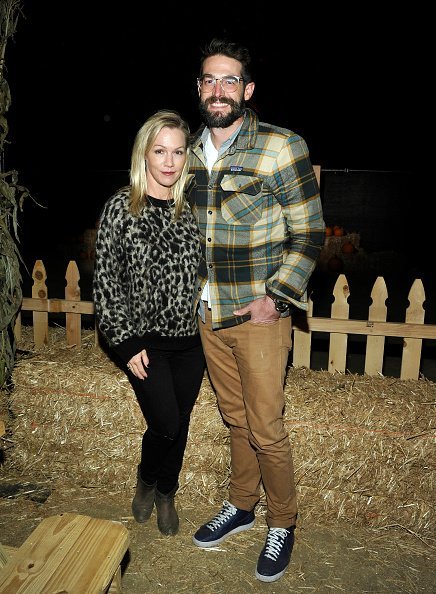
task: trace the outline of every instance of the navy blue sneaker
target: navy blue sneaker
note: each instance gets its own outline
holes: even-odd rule
[[[258,580],[265,582],[272,582],[280,579],[283,575],[290,561],[294,542],[294,533],[295,525],[287,529],[279,528],[269,528],[265,545],[259,557],[255,575]]]
[[[229,536],[252,528],[255,522],[255,518],[254,511],[246,511],[237,508],[229,502],[225,500],[222,508],[215,517],[211,519],[208,523],[199,528],[193,537],[193,542],[198,546],[202,548],[206,548],[214,546],[222,542]]]

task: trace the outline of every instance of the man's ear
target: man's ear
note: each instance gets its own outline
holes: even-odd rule
[[[248,101],[252,96],[254,92],[255,87],[255,83],[254,82],[250,82],[246,84],[244,90],[244,97],[245,101]]]

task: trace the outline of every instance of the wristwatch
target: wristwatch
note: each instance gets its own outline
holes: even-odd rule
[[[286,302],[282,301],[277,298],[272,296],[269,294],[266,295],[273,301],[276,311],[283,313],[289,310],[290,306],[291,305]]]

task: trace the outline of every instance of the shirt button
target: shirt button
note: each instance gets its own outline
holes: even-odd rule
[[[211,242],[211,238],[207,238],[207,241],[210,242]]]
[[[208,213],[208,215],[212,215],[212,211],[209,210]]]
[[[211,268],[214,266],[211,264],[209,264],[208,267]]]

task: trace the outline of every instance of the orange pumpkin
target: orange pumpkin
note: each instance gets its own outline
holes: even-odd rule
[[[344,265],[344,263],[342,259],[335,255],[328,260],[327,265],[329,270],[333,272],[342,272]]]
[[[335,236],[339,237],[344,235],[344,230],[342,226],[336,225],[333,228],[333,232],[334,236]]]
[[[349,241],[347,241],[342,245],[341,252],[345,254],[351,254],[355,252],[355,248],[353,244]]]
[[[333,234],[333,228],[330,226],[326,226],[325,231],[326,238],[327,237],[331,237]]]

